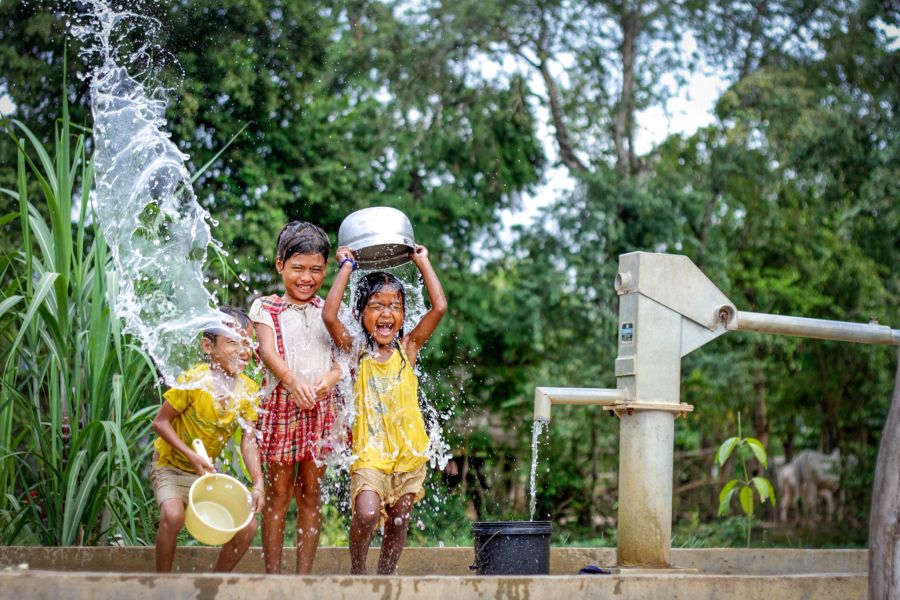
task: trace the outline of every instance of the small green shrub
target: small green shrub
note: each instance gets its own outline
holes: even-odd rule
[[[715,461],[720,467],[724,465],[736,449],[740,464],[742,477],[729,480],[720,491],[718,513],[723,516],[728,514],[733,497],[737,495],[742,510],[747,518],[746,528],[747,546],[750,546],[752,519],[755,506],[753,493],[754,489],[758,492],[761,503],[768,499],[774,507],[775,499],[775,491],[768,479],[762,476],[751,476],[750,472],[747,467],[747,459],[746,450],[748,449],[765,470],[767,466],[767,452],[765,447],[757,438],[741,436],[741,427],[740,416],[738,413],[738,435],[725,440],[716,452]]]

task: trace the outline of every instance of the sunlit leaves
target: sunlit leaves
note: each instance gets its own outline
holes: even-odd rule
[[[728,514],[733,496],[737,493],[740,506],[747,519],[746,533],[748,547],[751,539],[751,523],[755,506],[753,493],[755,488],[762,503],[768,498],[773,506],[775,502],[775,491],[768,479],[762,476],[752,476],[748,467],[744,449],[748,447],[751,453],[765,469],[768,461],[767,451],[761,442],[753,437],[741,437],[740,417],[738,414],[738,436],[728,438],[719,447],[715,455],[715,464],[722,467],[733,454],[743,477],[730,479],[720,491],[718,513],[721,517]]]
[[[740,440],[736,437],[732,437],[727,439],[726,439],[718,449],[715,458],[716,463],[721,466],[725,463]]]
[[[719,496],[719,504],[718,515],[724,515],[728,514],[731,500],[736,490],[736,486],[741,482],[737,479],[732,479],[721,489]]]

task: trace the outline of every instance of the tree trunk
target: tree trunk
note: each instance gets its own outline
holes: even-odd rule
[[[550,72],[547,58],[542,55],[538,67],[547,92],[550,107],[550,111],[554,126],[556,139],[559,147],[560,161],[576,173],[587,173],[587,167],[577,156],[567,128],[559,89],[557,84]],[[542,54],[543,50],[539,48],[538,52]]]
[[[869,600],[885,600],[893,598],[900,598],[900,569],[897,564],[900,559],[900,524],[897,519],[900,515],[900,356],[898,362],[895,384],[890,408],[882,434],[873,487],[869,529]]]
[[[635,75],[634,71],[640,22],[639,7],[633,8],[627,3],[622,8],[620,19],[622,38],[620,50],[622,61],[622,86],[615,119],[615,130],[616,168],[619,173],[625,176],[630,176],[634,171],[633,126]]]

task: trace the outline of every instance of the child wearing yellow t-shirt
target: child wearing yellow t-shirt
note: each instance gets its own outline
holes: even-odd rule
[[[218,310],[229,317],[232,322],[204,332],[200,344],[209,362],[198,364],[181,374],[178,379],[179,387],[170,388],[164,395],[165,399],[153,423],[153,429],[159,436],[154,443],[155,451],[150,473],[153,490],[160,507],[160,524],[156,541],[156,568],[158,572],[171,572],[178,534],[184,524],[185,510],[191,485],[199,476],[215,472],[215,467],[191,448],[194,438],[202,441],[211,460],[216,459],[239,425],[245,430],[241,440],[242,457],[253,481],[252,509],[257,514],[264,504],[262,475],[254,425],[257,418],[258,385],[242,373],[251,356],[250,333],[251,322],[244,312],[232,307],[222,307]],[[257,520],[253,520],[223,547],[213,570],[220,572],[230,572],[248,550],[257,528]]]

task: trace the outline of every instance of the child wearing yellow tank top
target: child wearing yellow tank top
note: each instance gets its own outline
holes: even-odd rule
[[[350,529],[351,571],[355,574],[365,574],[367,552],[375,528],[384,517],[384,536],[378,566],[378,574],[393,574],[406,541],[411,508],[424,495],[429,440],[418,402],[418,380],[414,370],[419,351],[435,330],[447,309],[447,301],[425,247],[418,244],[410,257],[421,273],[432,306],[408,334],[404,333],[405,305],[405,289],[397,277],[385,272],[369,273],[359,280],[353,314],[360,323],[365,340],[361,349],[354,382],[355,412],[352,447],[355,460],[351,465],[351,499],[353,511]],[[346,353],[356,350],[350,334],[338,317],[341,302],[352,272],[356,267],[350,248],[342,247],[337,250],[339,271],[322,310],[323,320],[337,347]]]

